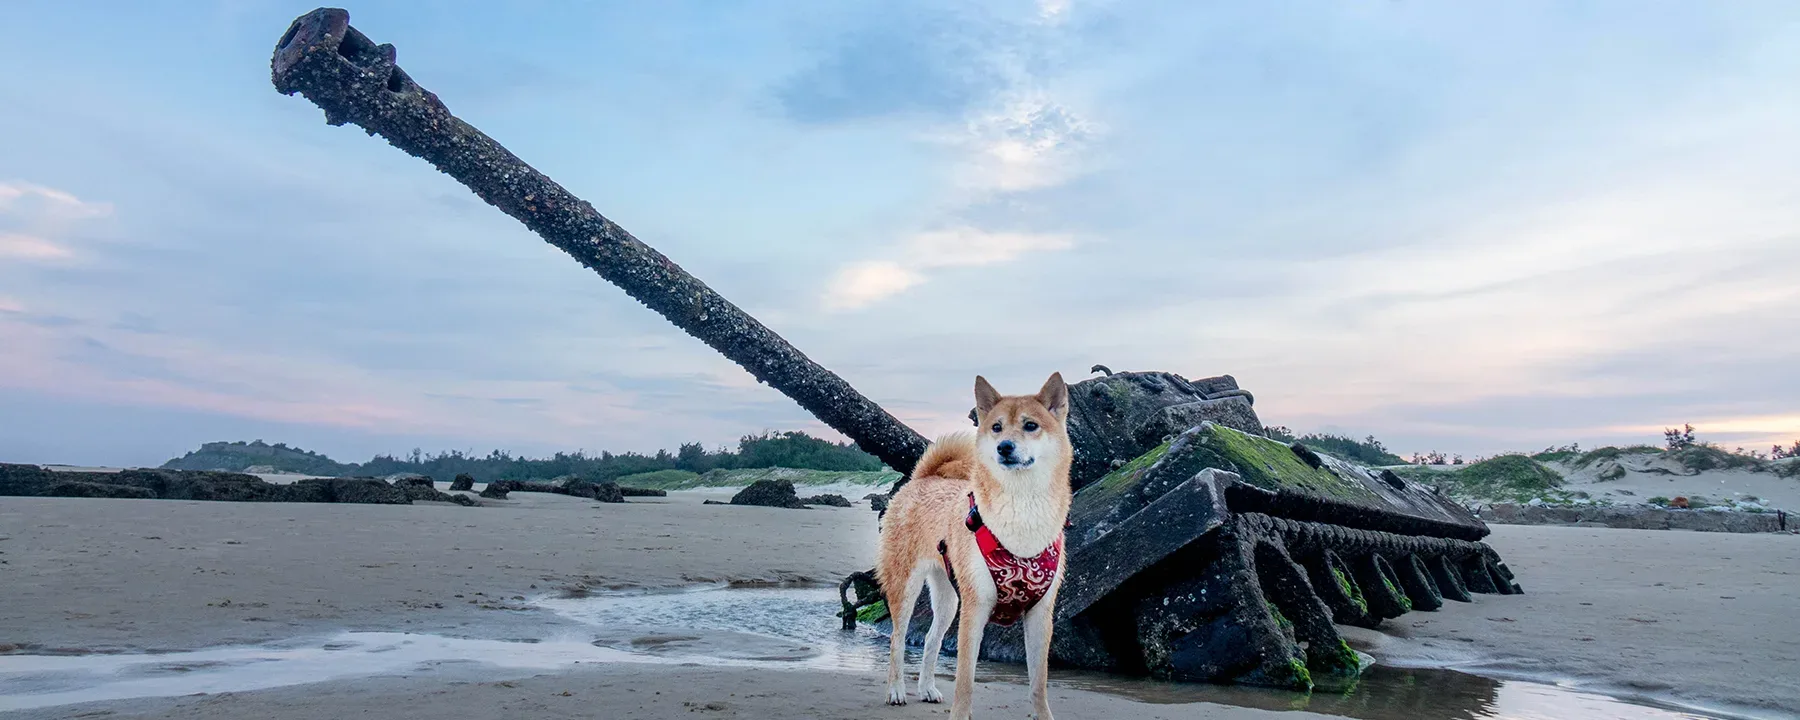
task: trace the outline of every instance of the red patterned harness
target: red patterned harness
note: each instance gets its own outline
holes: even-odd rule
[[[983,522],[973,494],[969,494],[970,509],[964,523],[973,534],[996,588],[997,599],[988,622],[1005,626],[1014,624],[1046,595],[1055,578],[1063,549],[1064,539],[1061,533],[1051,545],[1035,557],[1019,558],[1002,546],[991,530]],[[948,544],[940,540],[939,551],[953,588],[956,584],[955,571],[948,557]]]

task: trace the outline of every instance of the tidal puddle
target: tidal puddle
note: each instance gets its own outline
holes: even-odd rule
[[[66,655],[0,654],[0,712],[87,702],[254,690],[341,679],[407,675],[466,676],[492,680],[571,668],[586,663],[704,664],[713,666],[806,667],[845,672],[885,672],[886,640],[865,625],[847,634],[833,614],[839,605],[833,588],[710,588],[683,592],[603,595],[575,599],[545,598],[533,604],[581,626],[583,630],[535,640],[486,640],[406,633],[354,632],[279,644],[158,654]],[[1411,670],[1373,666],[1348,692],[1303,694],[1243,687],[1164,683],[1092,673],[1057,671],[1051,680],[1057,685],[1160,704],[1211,703],[1277,710],[1302,710],[1368,720],[1662,720],[1721,717],[1621,700],[1547,684],[1493,679],[1448,670]],[[983,681],[1024,682],[1023,667],[984,662],[978,675]],[[951,675],[955,660],[946,657],[938,670]]]

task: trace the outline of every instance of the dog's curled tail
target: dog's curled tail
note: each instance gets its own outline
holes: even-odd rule
[[[942,435],[929,445],[917,463],[912,474],[914,478],[937,477],[966,480],[971,478],[976,452],[975,436],[967,431]]]

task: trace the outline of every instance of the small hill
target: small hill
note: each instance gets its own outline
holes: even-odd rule
[[[1666,506],[1673,498],[1686,497],[1690,508],[1710,508],[1759,512],[1778,509],[1800,510],[1800,458],[1769,459],[1698,443],[1672,450],[1649,446],[1605,447],[1583,451],[1572,446],[1547,450],[1533,455],[1511,454],[1469,465],[1417,465],[1394,469],[1405,478],[1438,487],[1464,504],[1516,503],[1552,506],[1612,505],[1617,506]]]
[[[1459,501],[1470,504],[1481,504],[1497,502],[1528,503],[1535,500],[1546,503],[1561,504],[1586,497],[1586,493],[1565,490],[1564,474],[1526,455],[1502,455],[1466,466],[1418,466],[1396,469],[1398,473],[1411,480],[1436,486]]]
[[[351,475],[357,466],[339,463],[324,455],[277,443],[272,445],[257,440],[252,442],[213,442],[204,444],[199,449],[163,463],[161,469],[184,470],[212,470],[234,472],[244,472],[254,467],[263,472],[289,473],[335,477]]]

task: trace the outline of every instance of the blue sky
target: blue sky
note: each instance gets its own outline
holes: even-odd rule
[[[976,373],[1013,392],[1033,389],[1053,369],[1079,380],[1091,365],[1237,376],[1269,425],[1382,437],[1392,449],[1483,454],[1555,444],[1658,441],[1661,427],[1693,422],[1702,438],[1757,447],[1800,437],[1800,95],[1800,7],[1788,2],[1043,2],[472,3],[357,2],[351,22],[377,41],[396,44],[402,66],[460,115],[688,269],[924,433],[961,429]],[[285,2],[145,3],[13,1],[0,6],[0,24],[16,29],[0,56],[0,461],[151,465],[207,440],[267,438],[351,459],[412,449],[651,450],[693,440],[716,446],[766,428],[824,429],[801,410],[419,161],[271,89],[268,56],[287,23],[314,6]]]

